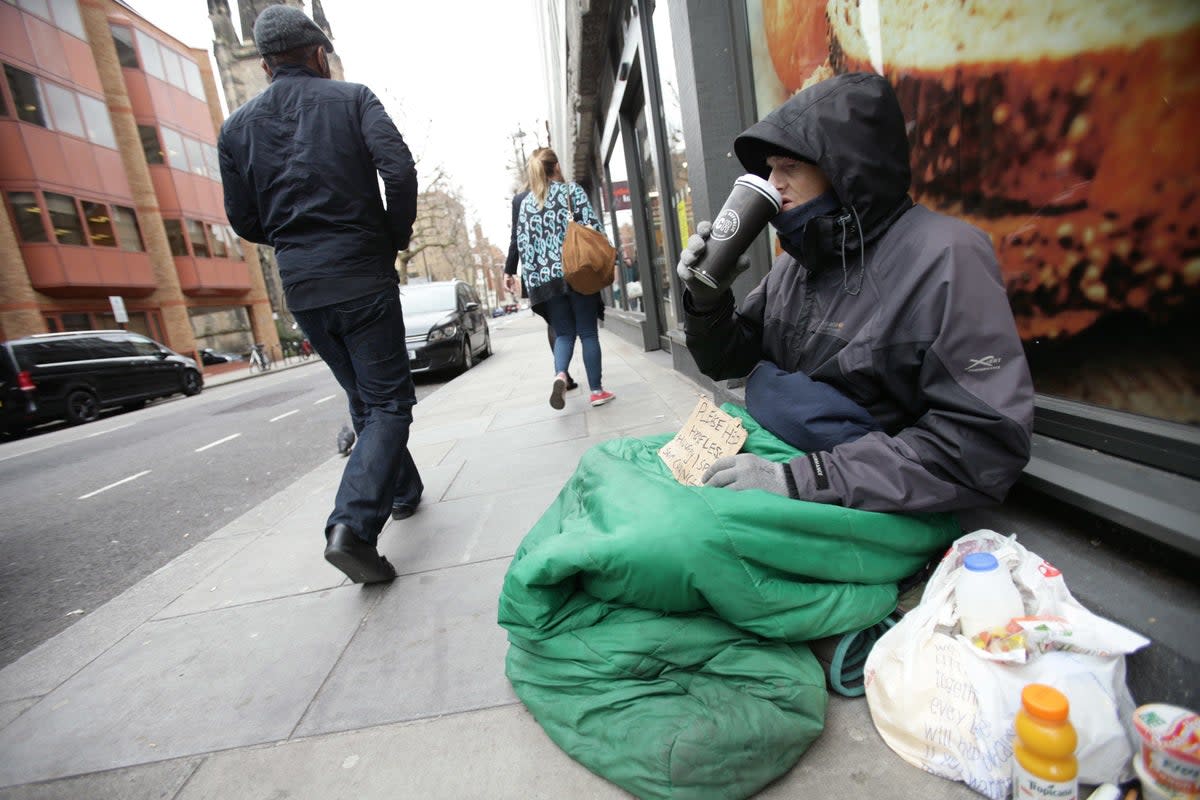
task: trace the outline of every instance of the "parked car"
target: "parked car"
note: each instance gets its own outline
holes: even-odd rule
[[[505,316],[507,312],[502,308],[497,307],[492,309],[491,313],[491,317],[494,318]]]
[[[201,358],[202,364],[206,366],[224,363],[241,361],[245,360],[245,356],[241,354],[214,351],[212,348],[204,348],[199,351]]]
[[[0,343],[0,431],[18,432],[42,422],[64,419],[73,424],[91,422],[99,417],[101,410],[112,407],[138,408],[149,400],[179,393],[195,395],[203,389],[203,378],[195,360],[176,353],[160,343],[139,334],[120,330],[110,330],[33,335]]]
[[[460,280],[405,285],[400,288],[409,357],[413,373],[449,370],[464,372],[474,364],[477,357],[486,359],[492,352],[488,320],[474,288]]]

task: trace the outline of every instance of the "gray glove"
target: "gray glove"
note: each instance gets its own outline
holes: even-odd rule
[[[702,477],[702,482],[705,486],[730,488],[736,491],[759,489],[787,497],[795,497],[787,473],[788,465],[774,462],[750,453],[741,453],[733,456],[722,457],[712,464]]]
[[[742,254],[722,285],[715,289],[696,279],[691,270],[701,263],[707,246],[707,240],[711,234],[712,226],[708,220],[697,223],[696,233],[690,236],[677,264],[677,274],[690,294],[693,306],[700,312],[715,308],[719,304],[737,276],[748,269],[750,265],[750,258],[748,254]]]

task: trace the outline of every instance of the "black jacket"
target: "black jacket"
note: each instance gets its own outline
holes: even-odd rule
[[[284,289],[300,281],[353,276],[395,278],[395,253],[408,247],[416,212],[417,180],[414,162],[404,141],[376,96],[366,86],[321,78],[304,66],[278,66],[269,88],[234,112],[222,127],[218,145],[227,216],[235,231],[246,240],[274,246]],[[383,180],[387,201],[386,209],[379,193],[377,173]]]
[[[737,138],[734,149],[748,170],[767,177],[766,156],[778,147],[816,162],[831,181],[844,209],[808,224],[804,238],[805,265],[784,254],[735,312],[732,293],[712,312],[700,315],[685,296],[686,343],[702,372],[715,379],[745,376],[762,359],[828,384],[868,411],[883,429],[790,463],[799,498],[877,511],[935,511],[961,509],[1002,499],[1030,458],[1033,411],[1033,386],[993,248],[986,234],[964,222],[912,204],[908,196],[910,176],[903,114],[887,81],[878,75],[852,74],[835,77],[803,90]]]

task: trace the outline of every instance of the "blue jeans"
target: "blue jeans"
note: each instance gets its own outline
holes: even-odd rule
[[[407,445],[416,395],[405,344],[405,330],[398,290],[389,290],[321,308],[293,312],[295,319],[348,396],[350,415],[358,438],[346,465],[326,530],[336,524],[346,524],[357,536],[374,545],[395,504],[415,505],[420,499],[424,487]]]
[[[591,392],[602,390],[601,373],[601,351],[597,327],[599,304],[594,295],[581,295],[569,289],[567,294],[555,296],[546,301],[546,315],[555,332],[554,357],[556,373],[568,371],[574,351],[576,337],[581,340],[584,363]]]

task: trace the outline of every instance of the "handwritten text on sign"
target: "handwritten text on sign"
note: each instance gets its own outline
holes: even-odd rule
[[[709,466],[721,457],[737,454],[748,436],[740,421],[718,408],[706,396],[701,396],[698,403],[678,434],[659,450],[659,454],[679,483],[696,486],[701,485],[701,477]]]

